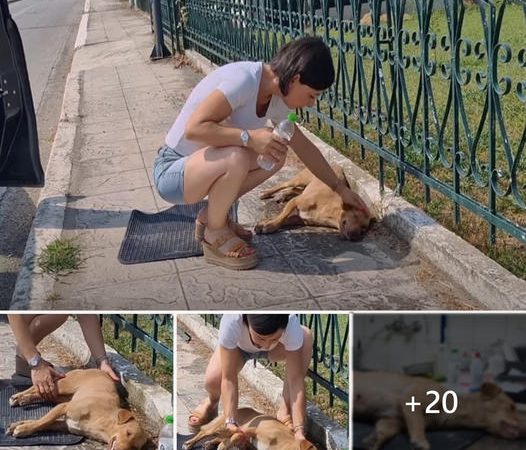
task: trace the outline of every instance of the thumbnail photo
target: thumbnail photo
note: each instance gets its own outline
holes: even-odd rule
[[[354,316],[353,357],[353,449],[491,450],[516,450],[526,448],[526,315],[466,314],[360,314]]]
[[[15,449],[31,448],[51,450],[138,450],[173,449],[173,319],[171,315],[103,314],[79,314],[75,316],[56,314],[8,314],[0,317],[0,447]]]
[[[195,315],[179,314],[177,320],[177,449],[223,448],[252,449],[344,450],[349,448],[348,426],[349,397],[348,393],[349,367],[349,316],[329,314],[217,314]]]

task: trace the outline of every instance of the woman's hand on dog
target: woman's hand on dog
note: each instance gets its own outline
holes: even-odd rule
[[[56,399],[58,395],[56,381],[65,377],[64,373],[58,371],[46,362],[42,360],[42,363],[36,368],[31,371],[31,376],[33,384],[37,389],[40,395],[47,401],[52,401]]]
[[[105,359],[101,361],[99,368],[102,371],[108,374],[113,381],[119,382],[121,380],[120,379],[116,374],[113,369],[108,359]]]
[[[286,155],[288,142],[284,139],[274,134],[273,133],[271,128],[261,128],[249,132],[250,136],[249,145],[257,154],[264,154],[275,163],[282,161]]]
[[[235,424],[226,424],[225,426],[227,430],[233,434],[237,433],[241,433],[243,432],[239,426]]]

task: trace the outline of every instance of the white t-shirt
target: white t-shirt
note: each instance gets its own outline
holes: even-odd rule
[[[228,349],[232,349],[239,348],[249,353],[256,353],[262,351],[267,351],[272,349],[262,349],[253,345],[249,335],[248,326],[244,323],[242,314],[224,314],[221,320],[219,330],[219,344]],[[303,331],[298,317],[294,314],[290,314],[287,326],[279,340],[273,347],[274,348],[278,343],[282,343],[286,351],[297,351],[303,346]]]
[[[214,90],[218,89],[224,94],[232,109],[232,114],[221,124],[242,129],[251,130],[275,125],[287,117],[289,109],[280,96],[272,96],[265,116],[260,118],[256,115],[257,98],[263,67],[263,62],[235,62],[220,67],[201,80],[192,91],[176,120],[166,136],[166,144],[182,155],[189,155],[203,147],[203,143],[187,140],[184,136],[185,127],[191,115],[203,100],[207,98]]]

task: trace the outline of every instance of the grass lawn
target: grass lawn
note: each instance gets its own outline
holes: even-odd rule
[[[168,361],[162,355],[158,354],[156,367],[152,367],[152,349],[137,338],[137,344],[136,351],[132,351],[131,341],[132,341],[130,333],[121,329],[119,332],[119,339],[114,339],[114,323],[110,318],[105,315],[103,320],[102,329],[105,343],[111,346],[121,355],[133,363],[144,373],[170,392],[173,392],[173,373],[172,360]],[[173,337],[172,328],[165,325],[159,328],[159,332],[158,341],[162,343],[169,348],[173,350]],[[150,318],[150,315],[143,314],[139,316],[137,325],[145,332],[153,337],[153,322]],[[122,316],[131,323],[134,315],[128,314]]]
[[[423,173],[427,163],[430,176],[453,188],[453,160],[450,149],[453,145],[453,108],[447,109],[450,93],[450,80],[443,75],[443,69],[447,71],[451,60],[451,51],[442,37],[448,35],[448,21],[444,11],[433,11],[430,22],[430,32],[436,36],[436,45],[430,51],[429,60],[435,63],[435,72],[429,79],[427,96],[429,108],[428,136],[430,141],[426,162],[421,137],[424,129],[422,91],[420,80],[420,45],[415,32],[419,29],[418,16],[405,16],[403,29],[407,31],[407,43],[402,47],[409,64],[403,73],[401,84],[404,95],[401,111],[405,128],[406,141],[403,148],[405,161]],[[495,139],[495,170],[498,175],[497,188],[507,194],[497,198],[496,207],[498,213],[520,227],[526,228],[526,195],[526,158],[520,149],[526,134],[526,98],[519,93],[519,86],[526,81],[525,47],[526,14],[520,4],[508,4],[504,10],[503,24],[499,41],[510,46],[501,48],[499,56],[507,60],[497,63],[499,86],[503,89],[509,81],[510,91],[498,96],[501,114],[497,116]],[[484,76],[488,63],[484,48],[484,34],[479,6],[466,7],[463,21],[460,65],[462,80],[459,92],[461,96],[458,139],[460,152],[455,163],[459,169],[458,192],[485,206],[489,206],[489,118],[483,114],[486,97]],[[326,95],[319,103],[319,110],[350,129],[358,131],[362,125],[364,137],[373,144],[378,144],[380,135],[371,121],[375,112],[381,110],[386,122],[392,95],[391,63],[382,62],[385,86],[380,103],[376,99],[377,88],[372,82],[374,71],[372,56],[373,42],[372,31],[369,27],[362,32],[361,83],[353,86],[356,59],[353,51],[340,52],[337,46],[332,47],[335,63],[340,70],[332,100]],[[521,278],[526,279],[526,245],[502,231],[497,231],[497,245],[491,246],[488,242],[488,223],[461,206],[461,224],[454,224],[453,203],[446,197],[432,190],[430,200],[426,202],[424,184],[416,178],[406,174],[402,195],[408,200]],[[395,191],[399,187],[396,168],[384,161],[371,149],[362,150],[358,144],[326,125],[320,123],[311,115],[305,126],[377,178],[383,165],[386,185]],[[383,149],[397,156],[397,135],[389,131],[381,135]],[[356,113],[360,92],[365,112],[374,113],[359,120]],[[355,43],[356,33],[348,30],[342,40],[348,46]],[[330,30],[330,36],[338,42],[339,38],[338,30]],[[512,179],[515,183],[515,191],[511,191]],[[387,44],[382,44],[381,49],[387,51]],[[382,27],[387,31],[387,24],[382,22]]]

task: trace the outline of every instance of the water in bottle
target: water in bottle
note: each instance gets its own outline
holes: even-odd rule
[[[160,432],[158,444],[158,450],[173,450],[173,416],[169,415],[164,418],[164,423],[162,428]]]
[[[290,141],[294,133],[295,128],[295,124],[297,121],[297,115],[294,113],[289,113],[286,119],[282,121],[274,128],[273,133],[278,136],[288,141]],[[268,158],[264,154],[260,154],[257,159],[258,164],[263,170],[271,171],[275,165],[274,161],[273,161]]]
[[[484,366],[479,352],[475,352],[472,358],[470,368],[470,376],[471,380],[470,387],[470,391],[474,392],[479,391],[482,385],[483,381],[483,376]]]

